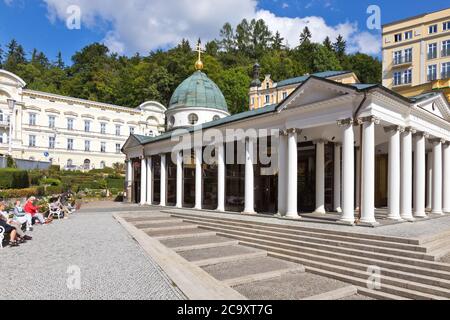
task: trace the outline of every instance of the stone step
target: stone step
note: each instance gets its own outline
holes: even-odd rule
[[[234,261],[207,266],[202,268],[208,273],[218,280],[227,282],[230,286],[272,278],[291,271],[304,271],[304,267],[298,264],[294,263],[288,261],[266,256],[239,261]]]
[[[351,285],[346,287],[345,287],[334,290],[320,294],[301,299],[303,300],[337,300],[352,296],[356,294],[357,294],[357,287]]]
[[[366,287],[359,287],[358,285],[357,289],[358,293],[359,294],[372,298],[379,300],[413,300],[408,298],[397,295],[392,294],[377,290],[369,289]]]
[[[128,217],[123,217],[125,221],[132,223],[138,222],[142,222],[155,221],[171,219],[171,216],[167,214],[162,215],[158,215],[146,214],[147,215],[134,216],[132,215]]]
[[[384,261],[357,259],[351,256],[331,254],[317,250],[306,250],[293,246],[289,249],[281,248],[277,242],[271,242],[257,243],[250,237],[238,237],[241,243],[271,252],[291,255],[296,257],[300,257],[310,259],[314,259],[318,261],[361,270],[366,271],[369,266],[377,266],[381,268],[384,274],[406,280],[420,282],[426,284],[440,286],[446,288],[450,288],[450,273],[431,269],[412,267],[404,264],[392,263]]]
[[[214,243],[215,242],[199,245],[184,246],[172,248],[175,252],[182,252],[191,250],[200,249],[216,248],[225,246],[238,245],[240,241],[236,240],[228,240],[230,241]]]
[[[192,213],[181,213],[179,212],[166,210],[167,211],[161,211],[172,216],[180,218],[189,218],[208,219],[208,220],[233,223],[249,223],[255,226],[261,226],[279,228],[289,230],[311,232],[330,235],[338,235],[351,238],[370,240],[377,240],[385,242],[409,244],[412,245],[419,245],[420,241],[417,239],[413,239],[398,237],[379,235],[361,233],[327,229],[322,229],[295,225],[279,224],[267,222],[235,219],[226,217],[210,216],[201,215]],[[228,214],[221,214],[224,216]]]
[[[219,223],[185,219],[184,221],[188,222],[195,223],[202,228],[208,228],[222,230],[226,230],[234,233],[241,232],[247,232],[252,233],[259,238],[272,238],[277,237],[278,240],[283,243],[287,243],[318,248],[329,248],[333,247],[335,252],[363,254],[367,256],[371,255],[375,255],[379,253],[388,255],[399,256],[417,259],[422,259],[432,261],[436,260],[434,256],[419,252],[386,248],[374,246],[361,245],[345,242],[331,241],[323,239],[293,235],[286,235],[281,232],[267,231],[246,227],[230,226]]]
[[[450,272],[450,265],[433,261],[435,256],[428,256],[427,260],[413,258],[402,256],[374,253],[361,250],[353,250],[330,246],[320,245],[304,242],[296,242],[297,246],[301,243],[303,250],[313,249],[320,250],[332,255],[337,253],[355,257],[355,259],[360,258],[399,263],[404,264]],[[252,233],[252,230],[246,231],[235,230],[236,228],[232,230],[228,228],[220,226],[209,226],[199,223],[200,227],[206,229],[216,231],[224,236],[234,236],[232,235],[240,236],[242,235],[251,237],[260,241],[266,241],[257,231]],[[278,235],[277,241],[277,245],[290,245],[285,243],[282,235]]]
[[[357,277],[361,274],[358,271],[349,269],[343,274],[341,269],[336,268],[332,265],[328,265],[310,260],[285,256],[281,254],[273,254],[274,257],[280,258],[287,258],[291,261],[296,261],[304,265],[307,271],[350,283],[362,287],[366,287],[368,275],[366,274],[362,277]],[[387,283],[388,278],[381,276],[381,287],[379,291],[401,297],[418,300],[448,300],[445,296],[409,289],[407,281],[401,284],[403,285],[394,285]]]
[[[160,224],[173,223],[182,223],[183,221],[182,219],[178,219],[170,217],[166,219],[157,220],[153,220],[147,221],[149,220],[134,222],[133,225],[139,228],[139,227],[144,226],[151,226]]]
[[[190,230],[192,229],[186,229],[184,230],[177,230],[180,231],[178,233],[166,234],[154,235],[147,233],[148,234],[152,237],[160,241],[163,240],[177,239],[181,238],[190,237],[204,237],[215,236],[216,232],[206,230],[196,229]]]
[[[215,236],[194,237],[184,236],[185,237],[175,239],[165,240],[161,240],[160,242],[167,247],[172,249],[181,248],[198,245],[207,245],[212,243],[215,244],[223,243],[232,242],[237,244],[238,240],[231,239],[227,237]]]
[[[188,223],[185,223],[181,224],[176,224],[164,226],[155,226],[143,228],[137,228],[145,232],[158,231],[167,231],[186,230],[190,230],[196,228],[198,228],[198,225],[196,225]]]
[[[318,239],[333,240],[345,243],[370,245],[396,249],[422,252],[426,252],[426,248],[422,247],[417,244],[406,244],[401,241],[395,242],[377,239],[377,240],[359,237],[354,237],[347,235],[335,235],[331,230],[317,229],[300,230],[294,229],[290,226],[278,224],[278,225],[263,223],[259,223],[257,224],[251,221],[224,219],[216,219],[213,217],[193,217],[188,214],[184,215],[174,214],[172,215],[185,221],[200,221],[217,223],[219,222],[224,225],[238,226],[245,227],[250,227],[257,230],[280,232],[287,235],[304,236]],[[418,242],[418,240],[410,240],[414,242]]]
[[[240,254],[221,257],[204,259],[204,260],[193,261],[194,264],[200,267],[208,266],[209,265],[213,265],[226,262],[235,261],[240,261],[248,259],[251,259],[259,257],[263,257],[267,256],[267,253],[263,251],[258,251],[260,252],[255,252]]]

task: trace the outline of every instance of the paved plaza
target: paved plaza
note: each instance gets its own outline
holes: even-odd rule
[[[67,220],[56,221],[46,226],[37,226],[31,234],[34,239],[16,248],[6,248],[0,251],[0,263],[2,272],[0,274],[0,299],[117,299],[184,299],[184,297],[170,281],[156,264],[144,253],[140,247],[118,223],[112,216],[111,211],[120,211],[124,205],[117,203],[101,202],[87,205]],[[78,267],[81,272],[80,289],[68,289],[67,282],[76,272]]]

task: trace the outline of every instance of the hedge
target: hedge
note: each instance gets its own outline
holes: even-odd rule
[[[30,187],[32,188],[16,189],[9,189],[0,191],[0,197],[4,199],[23,198],[27,198],[31,196],[40,196],[44,195],[44,191],[43,187]]]
[[[10,189],[29,188],[30,184],[28,172],[24,170],[15,169],[11,168],[4,169],[0,169],[0,189]]]
[[[124,178],[107,178],[107,185],[109,189],[116,189],[123,190],[124,186]]]

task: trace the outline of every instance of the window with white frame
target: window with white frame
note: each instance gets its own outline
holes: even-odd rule
[[[403,78],[404,84],[411,84],[412,82],[412,69],[407,69],[409,70],[405,70],[403,74]]]
[[[447,40],[442,42],[442,57],[450,56],[450,40]]]
[[[413,32],[411,31],[407,31],[406,33],[405,31],[404,37],[405,35],[405,40],[409,40],[413,38]]]
[[[287,98],[287,92],[283,92],[282,94],[282,98],[283,100]]]
[[[394,54],[394,65],[397,65],[402,63],[402,51],[395,51]]]
[[[85,140],[85,151],[88,152],[90,151],[90,141],[89,140]]]
[[[70,139],[67,139],[67,150],[73,150],[74,148],[74,140],[72,138],[68,138]]]
[[[48,144],[49,149],[55,149],[55,138],[56,140],[55,136],[49,136],[49,146]]]
[[[68,118],[67,121],[67,130],[73,130],[74,128],[74,119],[70,118]]]
[[[394,37],[394,41],[397,42],[401,42],[402,40],[402,35],[400,32],[399,34],[395,34]]]
[[[48,124],[49,128],[55,128],[55,120],[56,120],[55,116],[50,115],[49,117],[48,115]]]
[[[102,134],[106,134],[106,123],[101,123],[100,126],[100,133]]]
[[[450,62],[446,62],[441,65],[441,77],[442,79],[446,79],[450,78]]]
[[[265,103],[267,103],[265,104],[270,103],[270,95],[266,95],[265,98]]]
[[[447,21],[443,23],[443,31],[449,31],[450,29],[450,21]]]
[[[121,145],[118,143],[116,143],[116,153],[119,154],[121,153]]]
[[[135,127],[130,127],[129,130],[130,134],[134,134],[135,132]]]
[[[428,59],[433,59],[437,58],[437,43],[430,43],[432,44],[428,44]]]
[[[394,82],[394,86],[397,86],[402,84],[402,72],[394,72],[393,81]]]
[[[84,123],[84,131],[86,132],[90,132],[90,128],[91,122],[90,120],[85,120]]]
[[[433,81],[437,79],[437,65],[429,65],[427,75],[428,81]]]
[[[34,135],[30,135],[29,138],[29,147],[35,147],[36,145],[36,136]]]
[[[409,63],[412,62],[413,50],[412,48],[409,48],[404,50],[404,57],[405,63]]]
[[[116,136],[120,136],[121,134],[121,126],[116,124],[115,127],[115,134]]]
[[[30,113],[29,116],[29,125],[31,126],[35,126],[36,124],[36,114],[34,113]]]
[[[432,34],[439,32],[438,31],[438,25],[436,24],[429,26],[428,30],[430,31],[427,33]]]
[[[101,153],[105,153],[106,151],[106,142],[101,142],[101,146],[100,151]]]

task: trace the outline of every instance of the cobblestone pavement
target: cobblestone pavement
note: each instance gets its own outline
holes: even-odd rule
[[[117,222],[112,216],[111,211],[132,210],[139,210],[138,208],[105,202],[86,205],[69,219],[58,221],[46,226],[37,226],[31,234],[34,239],[16,248],[6,248],[0,251],[0,299],[144,299],[184,299],[183,295],[171,282],[160,269]],[[80,269],[79,290],[75,276]]]

